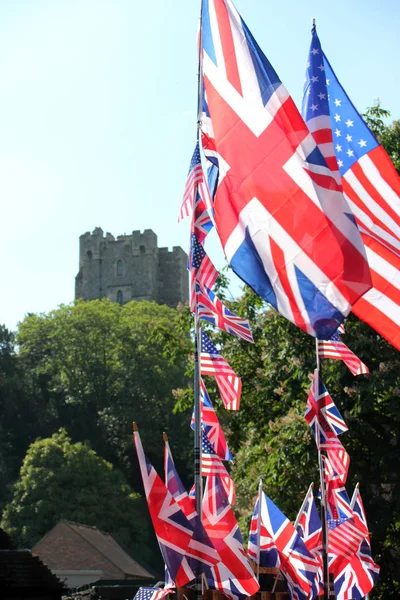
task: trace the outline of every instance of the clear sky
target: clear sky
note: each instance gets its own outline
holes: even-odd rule
[[[195,140],[197,88],[196,37],[200,0],[1,0],[0,5],[0,194],[2,210],[0,322],[11,328],[29,312],[46,312],[74,299],[74,277],[78,270],[78,235],[99,226],[115,235],[149,227],[156,232],[161,246],[181,245],[187,250],[188,222],[177,224],[177,213]],[[360,112],[379,98],[384,108],[391,110],[393,118],[400,118],[399,47],[400,1],[337,0],[333,3],[314,0],[273,2],[268,0],[236,0],[236,6],[288,90],[300,106],[310,35],[311,18],[315,16],[322,45],[337,75]],[[211,240],[210,253],[219,268],[224,263],[216,240]]]

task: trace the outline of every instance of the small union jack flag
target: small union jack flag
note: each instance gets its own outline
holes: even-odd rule
[[[179,213],[178,222],[192,214],[195,201],[198,193],[206,205],[211,206],[212,202],[210,198],[208,187],[205,179],[201,162],[199,143],[197,141],[191,160],[187,179],[184,191],[183,199]]]
[[[196,289],[197,291],[197,313],[199,317],[209,322],[220,329],[254,344],[254,342],[248,321],[232,313],[210,289],[206,287],[198,285]]]
[[[201,344],[200,365],[201,375],[215,376],[219,390],[226,409],[231,410],[239,410],[242,384],[241,380],[222,356],[214,345],[209,339],[203,331],[201,333]]]
[[[319,561],[319,567],[316,578],[312,586],[311,595],[312,599],[317,598],[320,593],[323,593],[323,583],[322,546],[322,528],[321,521],[318,514],[313,493],[313,486],[311,485],[306,495],[302,508],[299,513],[296,520],[296,528],[310,553]]]
[[[179,588],[193,580],[195,576],[191,569],[182,569],[183,562],[186,557],[193,534],[193,527],[145,455],[142,446],[139,433],[134,431],[134,440],[145,493],[151,518],[162,555],[167,568],[172,579]]]
[[[329,340],[318,340],[318,354],[320,358],[327,358],[337,360],[342,360],[346,365],[354,376],[362,374],[368,374],[369,370],[367,366],[340,340],[338,332],[335,332]]]
[[[217,589],[233,600],[243,600],[247,597],[255,594],[260,587],[255,577],[243,547],[243,540],[232,508],[227,497],[223,484],[218,476],[209,476],[206,483],[202,506],[202,516],[204,526],[213,544],[221,558],[221,562],[205,572],[208,584],[212,588]]]
[[[271,567],[278,568],[280,564],[278,552],[276,548],[275,543],[267,529],[263,521],[263,514],[265,514],[265,507],[260,506],[260,498],[261,500],[261,506],[265,501],[264,494],[259,494],[254,509],[251,521],[249,534],[248,547],[248,554],[257,564],[263,567]]]
[[[212,444],[217,455],[223,460],[228,460],[230,461],[234,460],[230,451],[223,431],[213,407],[203,380],[200,378],[200,393],[201,415],[201,420],[204,431]],[[193,412],[191,424],[192,429],[194,429],[194,412]]]
[[[315,419],[320,416],[321,417],[322,431],[327,430],[325,420],[337,436],[349,430],[344,420],[331,397],[324,384],[317,368],[314,372],[311,390],[308,399],[305,415],[305,419],[312,429],[317,443],[317,433]]]

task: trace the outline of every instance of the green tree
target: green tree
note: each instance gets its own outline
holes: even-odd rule
[[[386,123],[386,119],[390,117],[390,112],[382,108],[378,99],[373,106],[368,108],[365,114],[363,115],[364,119],[379,141],[384,147],[391,159],[398,173],[400,174],[400,121],[396,120],[389,124]]]
[[[89,440],[93,448],[103,457],[123,469],[130,482],[140,489],[137,463],[131,438],[132,420],[136,420],[140,427],[144,445],[151,461],[159,468],[162,464],[162,430],[170,431],[172,449],[176,457],[177,463],[185,478],[191,446],[187,414],[171,415],[175,403],[174,390],[188,385],[184,374],[189,352],[190,341],[187,333],[180,333],[177,327],[179,312],[150,302],[131,302],[123,306],[106,300],[79,301],[72,305],[61,307],[47,314],[29,316],[20,324],[17,337],[19,345],[19,360],[38,404],[43,406],[47,419],[53,421],[53,431],[60,426],[65,427],[74,441]],[[159,338],[160,330],[164,332],[162,343]],[[43,435],[38,427],[37,435]]]
[[[132,492],[121,473],[113,469],[112,465],[101,458],[86,444],[78,443],[74,444],[62,428],[50,438],[36,441],[29,447],[20,472],[20,476],[14,487],[13,498],[4,511],[1,525],[20,547],[31,547],[61,519],[70,520],[99,528],[116,536],[118,540],[141,556],[147,558],[148,529],[142,515],[140,496]]]

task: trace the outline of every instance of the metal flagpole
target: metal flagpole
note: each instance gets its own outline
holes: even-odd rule
[[[201,351],[201,331],[197,311],[197,301],[196,303],[196,312],[194,316],[195,352],[194,353],[194,447],[194,477],[195,491],[196,511],[199,519],[202,520],[202,476],[201,453],[202,431],[201,414],[200,391],[200,369],[199,354]],[[202,109],[203,81],[202,56],[202,26],[203,0],[201,0],[199,23],[198,52],[198,82],[197,127],[197,142],[200,150],[201,146],[200,131]],[[196,600],[202,600],[202,594],[203,574],[199,574],[196,578],[195,589]],[[195,200],[196,202],[197,190],[196,188]]]
[[[328,553],[328,537],[327,518],[326,499],[324,473],[324,468],[321,451],[318,444],[318,459],[320,476],[321,494],[321,516],[322,538],[322,558],[323,566],[324,600],[329,600],[330,594],[329,572]],[[320,364],[318,348],[318,338],[316,338],[316,361],[318,376],[319,379],[320,369]]]
[[[258,511],[257,534],[257,579],[259,582],[260,566],[260,555],[261,553],[260,549],[261,527],[261,513],[262,491],[262,481],[260,478],[258,493]]]

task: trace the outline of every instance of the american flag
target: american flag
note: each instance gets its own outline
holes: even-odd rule
[[[263,521],[262,516],[266,512],[260,506],[260,494],[256,501],[250,525],[248,544],[248,556],[259,565],[263,567],[273,567],[278,568],[280,564],[278,552],[273,539],[267,529]],[[265,498],[263,494],[261,494],[261,505],[265,502]]]
[[[197,514],[192,500],[187,493],[182,483],[175,467],[168,441],[165,441],[164,456],[164,461],[166,486],[182,510],[185,515],[193,526],[193,536],[189,544],[187,554],[184,560],[186,559],[190,569],[197,575],[201,575],[205,565],[212,566],[216,564],[220,561],[220,557],[214,548]]]
[[[336,331],[329,340],[322,340],[318,339],[318,352],[319,358],[325,358],[337,360],[342,360],[346,365],[354,376],[362,374],[368,374],[369,370],[367,366],[352,352],[348,346],[341,341],[337,332]]]
[[[209,339],[203,331],[201,333],[201,344],[200,365],[201,375],[207,375],[215,377],[223,401],[226,409],[231,410],[239,410],[242,384],[241,380],[222,356],[214,345]]]
[[[262,517],[264,525],[271,536],[274,542],[279,555],[280,566],[280,570],[284,577],[291,593],[291,596],[300,600],[307,600],[310,592],[315,582],[320,565],[318,560],[308,551],[301,537],[294,527],[294,526],[273,502],[270,498],[263,493],[265,500],[262,504]]]
[[[191,160],[187,180],[185,186],[183,198],[178,218],[178,222],[192,214],[195,201],[198,193],[206,205],[211,206],[211,201],[207,184],[204,177],[200,153],[199,143],[197,141]]]
[[[318,337],[330,337],[361,295],[371,287],[369,270],[360,234],[356,226],[348,216],[350,209],[296,107],[267,58],[263,55],[252,35],[230,0],[204,0],[202,15],[203,67],[205,98],[202,120],[202,144],[207,158],[218,163],[219,175],[214,201],[214,216],[217,230],[227,258],[235,273],[282,314],[302,329]]]
[[[311,598],[317,598],[320,593],[323,593],[323,583],[322,546],[322,525],[317,510],[313,493],[313,486],[311,485],[306,495],[305,499],[297,517],[295,526],[310,553],[315,557],[319,564],[317,575],[312,587]]]
[[[172,579],[178,587],[182,587],[196,577],[190,569],[181,569],[193,536],[193,527],[144,454],[139,434],[136,430],[133,435],[145,493],[152,522],[162,555],[167,568]]]
[[[230,311],[221,301],[208,287],[197,285],[197,313],[200,318],[209,322],[220,329],[245,340],[249,342],[254,343],[251,331],[250,326],[247,320],[240,317]]]
[[[223,460],[228,460],[232,462],[233,458],[228,446],[225,436],[209,397],[204,381],[200,378],[200,393],[201,415],[201,420],[203,428],[214,449],[216,454]],[[191,426],[194,430],[194,411],[192,415]]]
[[[189,261],[190,281],[190,307],[192,312],[196,312],[197,301],[196,296],[196,288],[197,284],[211,288],[214,286],[219,274],[212,262],[206,253],[203,246],[198,239],[195,233],[191,232],[190,255]]]
[[[201,464],[202,474],[204,477],[211,476],[219,476],[223,485],[229,501],[231,505],[235,505],[236,496],[235,487],[232,479],[218,455],[216,453],[210,441],[204,431],[202,431],[202,459]]]
[[[221,563],[207,570],[206,577],[209,586],[218,590],[233,600],[243,600],[248,596],[254,595],[259,590],[259,585],[255,577],[243,547],[243,540],[232,508],[227,497],[224,487],[218,476],[209,476],[207,480],[204,492],[202,507],[202,515],[204,526],[214,546],[221,557]]]
[[[303,103],[303,115],[309,128],[335,174],[337,181],[341,178],[344,194],[350,206],[363,239],[371,272],[373,287],[351,309],[360,318],[365,321],[397,348],[400,349],[400,179],[389,157],[364,122],[339,82],[321,46],[314,26],[306,76],[305,93]]]
[[[171,594],[171,589],[167,588],[162,588],[140,587],[135,595],[133,600],[161,600],[166,597],[170,592]]]

